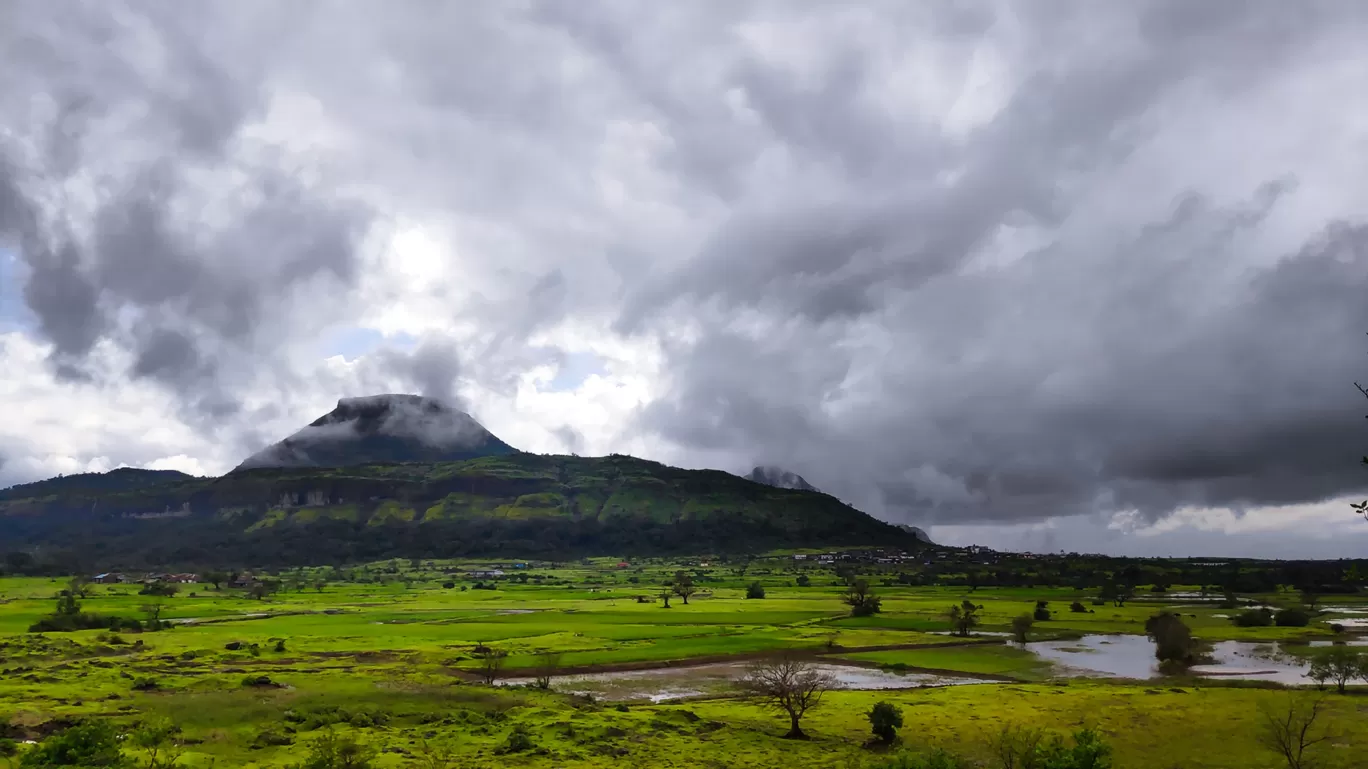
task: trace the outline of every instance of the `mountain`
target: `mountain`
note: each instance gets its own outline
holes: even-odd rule
[[[919,541],[926,544],[934,544],[927,533],[922,529],[918,527],[903,524],[898,526],[898,528],[914,537]]]
[[[0,500],[19,499],[73,494],[127,491],[190,479],[194,477],[175,470],[151,470],[136,468],[119,468],[103,473],[88,473],[60,476],[31,483],[17,485],[0,490]]]
[[[816,487],[807,482],[803,477],[795,473],[773,466],[756,466],[748,475],[744,476],[745,479],[777,488],[811,491],[819,491]]]
[[[337,467],[392,462],[441,462],[513,454],[516,450],[493,435],[469,415],[436,400],[414,395],[387,394],[365,397],[340,399],[335,409],[292,435],[247,458],[233,472],[261,468]]]
[[[575,555],[725,552],[755,552],[781,547],[871,546],[918,548],[916,538],[823,493],[763,486],[722,471],[681,469],[627,456],[585,457],[515,453],[451,462],[245,469],[220,478],[185,478],[158,485],[114,491],[78,489],[69,493],[13,498],[0,502],[0,538],[5,550],[31,549],[65,560],[53,569],[211,567],[330,564],[396,557],[442,558],[463,556],[562,557]]]

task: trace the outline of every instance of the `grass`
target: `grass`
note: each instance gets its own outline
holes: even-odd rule
[[[1333,637],[1323,622],[1308,628],[1234,628],[1215,606],[1158,601],[1094,607],[1086,594],[1066,589],[978,589],[882,586],[883,614],[853,620],[832,572],[808,566],[812,587],[796,588],[791,565],[762,560],[748,571],[706,562],[647,561],[619,569],[617,557],[515,570],[507,561],[497,590],[480,590],[461,571],[495,567],[487,562],[413,564],[386,562],[333,575],[323,569],[281,576],[307,586],[254,600],[242,592],[196,584],[163,601],[165,619],[194,620],[162,632],[114,636],[96,631],[38,635],[24,631],[50,610],[65,579],[0,578],[0,723],[21,734],[59,718],[97,714],[127,725],[161,714],[178,722],[189,740],[183,766],[279,767],[300,760],[321,719],[382,749],[379,767],[415,766],[422,742],[449,747],[461,766],[606,766],[624,760],[651,767],[852,766],[867,759],[865,711],[884,699],[905,708],[904,741],[911,747],[941,746],[985,759],[988,736],[1008,722],[1068,731],[1085,725],[1099,727],[1116,748],[1117,768],[1156,766],[1145,756],[1163,744],[1163,766],[1239,768],[1275,765],[1256,740],[1262,707],[1277,706],[1289,693],[1276,688],[1190,680],[1142,683],[1050,680],[1052,669],[1028,652],[1003,644],[967,646],[948,636],[945,610],[966,598],[983,605],[981,631],[1000,631],[1042,599],[1057,613],[1033,628],[1033,639],[1141,631],[1144,619],[1163,607],[1175,609],[1203,639],[1307,640]],[[830,693],[804,724],[815,739],[801,744],[779,738],[786,725],[772,712],[728,698],[664,705],[634,704],[622,710],[553,692],[483,687],[472,683],[480,643],[505,651],[508,673],[528,672],[543,651],[559,651],[565,667],[606,667],[744,657],[789,649],[888,668],[948,671],[1014,681],[922,690]],[[1326,767],[1350,767],[1368,739],[1368,697],[1330,696],[1330,724],[1343,733],[1327,750]],[[94,586],[83,610],[134,617],[151,600],[129,585]],[[638,603],[679,567],[693,570],[701,591],[687,604]],[[495,750],[519,723],[535,734],[536,753],[496,757]],[[765,600],[746,600],[744,587],[755,580],[767,587]],[[248,676],[265,675],[284,688],[243,687]],[[263,747],[262,733],[274,733],[291,743]],[[1068,612],[1073,600],[1084,600],[1091,613]],[[144,692],[133,689],[144,678],[157,684]],[[1337,606],[1368,606],[1351,596]],[[331,575],[322,592],[311,585]]]

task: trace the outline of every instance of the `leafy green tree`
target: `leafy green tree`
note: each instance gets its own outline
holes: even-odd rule
[[[961,637],[968,637],[973,627],[979,625],[979,619],[977,615],[978,608],[972,601],[965,599],[960,604],[952,606],[947,613],[952,630]]]
[[[903,726],[903,717],[901,708],[886,701],[882,701],[875,704],[867,714],[873,734],[881,741],[885,743],[892,743],[896,737],[897,730]]]
[[[1163,611],[1146,620],[1145,628],[1147,636],[1154,642],[1156,658],[1163,662],[1190,664],[1194,657],[1194,646],[1190,630],[1177,614],[1167,611]]]
[[[169,720],[155,720],[142,725],[131,733],[128,740],[133,746],[143,751],[147,757],[146,769],[168,769],[175,766],[182,751],[176,739],[180,732],[180,728]]]
[[[852,616],[869,616],[881,612],[881,598],[872,591],[867,580],[863,578],[856,578],[850,584],[842,600],[852,608]]]
[[[348,736],[341,736],[329,729],[311,743],[308,757],[296,769],[372,769],[376,751],[358,742],[355,738]]]
[[[118,734],[112,724],[104,721],[86,720],[49,737],[22,755],[19,767],[101,767],[107,769],[122,769],[131,765],[120,747]]]
[[[1322,686],[1327,682],[1333,682],[1340,694],[1344,694],[1348,683],[1359,678],[1368,679],[1368,657],[1347,647],[1334,647],[1315,656],[1308,671],[1308,677]]]
[[[800,587],[807,587],[811,585],[811,581],[807,574],[797,576],[796,583]]]
[[[673,592],[680,597],[685,605],[688,605],[689,597],[697,592],[697,588],[693,582],[692,576],[686,572],[681,570],[676,572],[673,583]]]
[[[1012,627],[1013,638],[1017,644],[1024,646],[1028,641],[1029,633],[1033,626],[1035,620],[1031,615],[1023,614],[1013,618],[1011,625]]]
[[[763,599],[766,597],[766,593],[765,589],[761,583],[757,581],[750,583],[747,589],[746,596],[747,599]]]

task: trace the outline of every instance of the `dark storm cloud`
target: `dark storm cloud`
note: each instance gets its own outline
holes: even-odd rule
[[[372,216],[364,207],[309,188],[291,169],[252,156],[244,131],[265,113],[268,97],[258,65],[269,57],[233,58],[242,33],[272,38],[279,30],[252,23],[259,4],[245,4],[238,18],[220,18],[221,7],[194,14],[149,4],[117,4],[65,14],[39,2],[13,5],[3,81],[9,92],[8,141],[0,140],[0,196],[0,235],[14,240],[31,273],[23,295],[53,349],[57,373],[84,372],[83,360],[103,338],[133,351],[132,377],[151,377],[181,394],[184,405],[215,419],[237,410],[233,379],[221,370],[227,360],[247,371],[276,354],[291,337],[278,331],[300,309],[322,314],[338,308],[317,302],[323,292],[343,293],[356,279],[357,244]]]
[[[1022,520],[1135,508],[1151,519],[1186,504],[1250,505],[1318,499],[1363,485],[1354,391],[1367,323],[1361,152],[1345,141],[1365,103],[1341,84],[1361,81],[1366,5],[1334,2],[963,2],[427,3],[123,3],[67,5],[21,0],[0,7],[0,233],[28,263],[25,296],[62,372],[85,377],[103,344],[121,348],[132,376],[166,385],[187,407],[263,444],[301,403],[402,387],[464,407],[462,387],[512,401],[531,369],[566,359],[546,336],[619,332],[640,361],[661,350],[664,394],[621,430],[623,440],[660,438],[682,463],[778,464],[877,513],[919,521]],[[413,349],[382,348],[336,370],[315,371],[298,353],[327,328],[411,302],[424,323]],[[368,260],[357,250],[380,213],[424,233],[422,253]],[[580,425],[542,426],[571,450],[587,449]]]
[[[1315,3],[1304,17],[1285,5],[1155,3],[1133,16],[1105,8],[1064,19],[1034,18],[1034,44],[1045,49],[1072,31],[1135,33],[1110,51],[1063,45],[1065,66],[1029,76],[999,114],[958,143],[945,142],[939,166],[912,165],[912,179],[891,181],[887,170],[861,158],[871,139],[863,130],[818,129],[804,119],[856,108],[780,77],[747,76],[748,92],[787,143],[839,158],[848,195],[834,196],[787,191],[757,210],[737,209],[693,260],[639,288],[618,322],[624,331],[666,327],[689,312],[702,313],[698,340],[670,350],[671,393],[642,411],[642,425],[682,445],[734,457],[734,462],[775,461],[869,507],[910,520],[1033,520],[1058,515],[1134,509],[1153,519],[1183,505],[1257,505],[1313,501],[1368,486],[1349,458],[1363,442],[1361,425],[1348,418],[1357,338],[1368,325],[1368,253],[1362,226],[1336,222],[1269,269],[1241,262],[1295,181],[1295,166],[1270,179],[1236,206],[1219,207],[1195,192],[1181,196],[1162,220],[1126,224],[1101,243],[1060,235],[1073,213],[1069,187],[1122,163],[1155,129],[1168,103],[1199,92],[1214,100],[1255,91],[1306,43],[1364,24],[1360,10]],[[1005,227],[1043,232],[1043,243],[1014,265],[984,270],[971,264]],[[885,158],[925,158],[884,134],[874,142]],[[870,334],[882,340],[883,359],[860,348]],[[860,77],[840,61],[831,76]],[[813,376],[813,362],[822,361],[828,376]]]

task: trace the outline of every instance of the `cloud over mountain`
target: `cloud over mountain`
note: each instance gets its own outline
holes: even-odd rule
[[[1368,378],[1368,151],[1365,147],[1368,9],[1344,2],[1094,3],[697,2],[661,8],[611,2],[389,5],[249,2],[58,4],[19,0],[0,9],[0,253],[19,267],[0,271],[0,371],[0,391],[23,421],[0,426],[1,475],[196,456],[219,472],[347,395],[415,391],[453,403],[529,451],[631,452],[670,462],[743,471],[759,456],[872,513],[915,524],[1026,524],[1069,514],[1119,514],[1150,523],[1180,510],[1312,503],[1364,489],[1362,400],[1350,382]],[[72,431],[61,417],[77,403],[92,423],[124,425],[105,402],[158,427]]]

